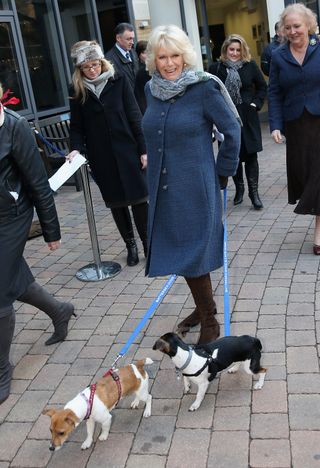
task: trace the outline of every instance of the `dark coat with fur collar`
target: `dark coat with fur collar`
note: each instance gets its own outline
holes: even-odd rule
[[[124,76],[118,76],[108,81],[99,98],[89,90],[87,99],[83,105],[79,100],[71,98],[70,103],[71,116],[70,129],[71,150],[76,150],[86,154],[95,180],[98,185],[104,200],[108,206],[115,206],[120,203],[131,205],[147,197],[147,190],[145,178],[145,172],[141,170],[140,156],[146,152],[145,144],[141,128],[141,114],[128,81]]]

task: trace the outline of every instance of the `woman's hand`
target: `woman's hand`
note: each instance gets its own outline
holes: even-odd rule
[[[282,141],[284,141],[281,133],[280,130],[273,130],[271,134],[273,139],[274,139],[275,142],[279,144],[284,142]]]
[[[67,161],[72,162],[72,161],[77,154],[79,154],[79,151],[78,150],[74,150],[72,151],[67,155],[65,157]]]
[[[140,156],[140,160],[142,168],[142,170],[146,169],[147,167],[147,154],[144,154]]]
[[[54,251],[60,248],[61,242],[59,239],[58,241],[48,242],[47,244],[50,251]]]

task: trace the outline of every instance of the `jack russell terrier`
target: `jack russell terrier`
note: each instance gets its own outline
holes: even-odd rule
[[[136,364],[130,364],[116,371],[111,369],[96,383],[88,387],[67,403],[63,409],[47,409],[42,412],[51,418],[50,430],[52,435],[51,443],[49,449],[53,451],[60,449],[72,432],[82,421],[86,419],[87,429],[87,437],[80,448],[87,449],[92,445],[95,425],[96,421],[102,425],[102,429],[99,438],[102,441],[108,438],[112,417],[110,412],[122,398],[124,396],[135,394],[135,398],[131,404],[131,408],[137,408],[141,399],[145,404],[144,417],[149,417],[151,414],[151,407],[152,397],[149,393],[148,388],[148,375],[143,366],[154,363],[149,357],[145,359],[136,361]]]
[[[246,335],[240,336],[227,336],[207,344],[191,346],[187,344],[175,333],[167,333],[155,342],[152,350],[158,350],[169,356],[172,360],[176,368],[177,372],[181,372],[184,378],[184,390],[187,394],[190,389],[190,381],[195,383],[198,387],[196,398],[190,407],[188,411],[195,411],[200,407],[210,382],[214,379],[217,373],[227,368],[232,364],[235,364],[227,370],[230,373],[236,373],[242,363],[245,370],[248,374],[259,374],[259,381],[254,385],[254,389],[262,389],[266,373],[266,369],[260,366],[261,351],[262,347],[260,339]]]

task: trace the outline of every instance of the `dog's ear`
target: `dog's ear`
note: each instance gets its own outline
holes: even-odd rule
[[[169,343],[168,343],[161,338],[154,343],[153,350],[158,350],[164,353],[168,354],[170,350],[170,348]]]
[[[50,418],[55,414],[57,410],[56,410],[52,408],[53,409],[44,409],[42,412],[43,415],[46,415],[50,417]]]
[[[69,410],[65,415],[64,420],[66,423],[73,427],[75,427],[77,423],[79,423],[80,420],[79,419],[72,410]]]

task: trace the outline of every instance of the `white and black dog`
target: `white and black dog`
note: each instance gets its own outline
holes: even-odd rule
[[[237,371],[242,363],[245,370],[248,374],[259,374],[259,381],[254,385],[254,389],[262,389],[266,373],[266,369],[260,366],[260,362],[262,345],[259,339],[248,335],[238,336],[229,336],[218,339],[209,344],[192,346],[187,344],[175,333],[167,333],[155,342],[152,350],[158,350],[169,356],[172,360],[177,370],[181,372],[184,378],[184,389],[187,394],[190,389],[190,381],[195,383],[198,387],[196,398],[192,405],[190,406],[189,411],[194,411],[198,409],[203,400],[209,384],[215,378],[216,374],[234,364],[227,372],[233,373]]]

